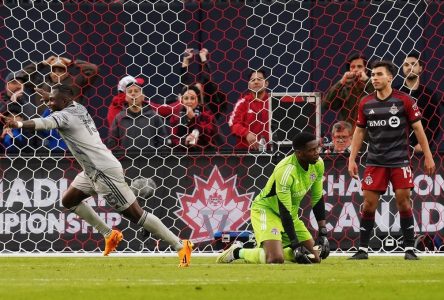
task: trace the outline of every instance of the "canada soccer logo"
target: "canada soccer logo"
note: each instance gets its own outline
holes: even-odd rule
[[[219,231],[236,231],[249,220],[249,206],[255,193],[239,194],[236,188],[237,175],[233,176],[225,180],[221,175],[217,166],[214,166],[208,179],[206,180],[195,175],[194,180],[195,188],[192,194],[185,194],[177,193],[181,209],[175,212],[192,230],[190,238],[196,242],[200,242],[214,239],[214,232]]]

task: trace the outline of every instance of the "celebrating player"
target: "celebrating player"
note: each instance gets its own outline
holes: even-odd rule
[[[327,233],[325,226],[325,205],[322,193],[322,183],[324,172],[324,162],[319,156],[319,142],[314,135],[303,132],[295,136],[293,143],[294,154],[285,158],[277,164],[265,187],[255,199],[251,208],[251,220],[258,247],[254,249],[243,249],[240,243],[235,243],[217,257],[217,263],[229,263],[237,259],[242,259],[250,263],[281,263],[285,260],[300,263],[318,263],[329,255],[329,244],[326,237]],[[298,216],[300,202],[310,189],[314,215],[318,221],[319,231],[318,235],[321,251],[314,249],[315,243],[310,233]]]
[[[125,181],[122,167],[120,163],[106,147],[101,140],[95,125],[86,108],[80,104],[73,101],[72,89],[68,86],[59,84],[53,87],[51,94],[41,89],[35,89],[41,95],[53,113],[45,118],[36,118],[25,121],[19,121],[0,115],[7,128],[20,128],[36,130],[44,130],[57,129],[75,158],[82,167],[83,171],[78,174],[62,198],[62,204],[97,229],[105,238],[106,244],[104,253],[105,257],[111,252],[115,250],[118,244],[124,237],[119,230],[112,230],[84,200],[95,194],[101,194],[109,205],[113,207],[125,217],[167,242],[178,252],[180,259],[180,268],[189,266],[193,243],[187,240],[181,240],[176,236],[155,216],[143,210],[139,205],[134,194]]]
[[[360,234],[360,248],[350,259],[368,259],[368,248],[370,236],[374,226],[376,210],[380,196],[385,192],[389,181],[392,183],[400,216],[400,224],[404,238],[405,260],[415,260],[419,259],[414,252],[414,221],[410,198],[410,190],[413,186],[410,164],[408,137],[411,126],[419,143],[423,150],[425,158],[425,171],[427,175],[432,175],[435,171],[435,164],[421,122],[421,114],[414,100],[406,94],[392,88],[391,83],[396,72],[396,68],[391,62],[379,61],[372,65],[371,80],[376,92],[363,98],[359,104],[357,124],[352,140],[352,149],[349,159],[348,171],[352,177],[358,178],[358,168],[355,160],[367,130],[369,143],[369,149],[362,184],[364,202],[361,215]]]

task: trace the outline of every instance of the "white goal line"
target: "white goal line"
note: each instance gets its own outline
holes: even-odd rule
[[[59,253],[55,252],[47,253],[22,253],[0,253],[0,258],[3,257],[59,257],[103,257],[103,254],[98,252],[83,252]],[[173,252],[169,253],[147,253],[121,252],[111,253],[110,257],[177,257],[177,253]],[[388,253],[380,253],[382,252],[374,253],[370,253],[368,255],[378,257],[389,257],[404,256],[404,252]],[[444,257],[444,252],[416,252],[417,255],[421,257]],[[193,253],[193,257],[215,257],[221,252],[197,252]],[[356,252],[331,252],[329,256],[336,257],[346,257],[350,256]]]

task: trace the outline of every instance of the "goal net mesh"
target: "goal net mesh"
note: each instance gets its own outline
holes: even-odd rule
[[[424,174],[422,154],[412,155],[414,187],[412,194],[416,233],[421,237],[418,248],[439,252],[443,239],[444,217],[443,142],[441,113],[443,82],[443,3],[431,1],[186,1],[3,1],[1,8],[0,34],[2,38],[0,64],[3,112],[24,119],[48,113],[34,89],[50,77],[49,57],[64,58],[77,93],[76,100],[87,107],[103,140],[108,144],[115,116],[109,119],[120,80],[127,75],[143,79],[143,93],[163,122],[168,135],[164,147],[151,147],[150,137],[143,138],[146,125],[136,122],[124,128],[123,123],[115,127],[127,144],[113,143],[112,151],[123,165],[128,183],[139,177],[150,178],[158,185],[149,199],[137,198],[142,207],[157,216],[178,236],[195,241],[197,252],[213,252],[226,248],[235,238],[244,241],[247,247],[254,246],[249,214],[250,203],[263,187],[277,162],[291,152],[291,140],[296,132],[307,131],[316,134],[326,147],[330,145],[332,125],[352,107],[345,105],[338,108],[322,106],[326,92],[345,74],[347,57],[356,52],[364,54],[369,62],[382,59],[392,60],[399,69],[392,86],[402,86],[405,78],[402,67],[406,54],[418,52],[423,63],[421,81],[440,101],[426,106],[433,120],[428,125],[433,138],[430,142],[438,173],[430,177]],[[0,252],[99,252],[104,247],[103,236],[61,205],[61,197],[81,169],[54,133],[3,132],[0,165]],[[347,170],[347,154],[321,154],[326,166],[324,183],[328,236],[332,249],[340,252],[357,249],[359,240],[359,217],[363,199],[359,181],[349,177]],[[247,91],[249,70],[265,69],[269,95],[264,129],[268,134],[264,152],[239,150],[228,122],[237,102]],[[174,121],[174,109],[184,84],[201,82],[213,116],[212,148],[193,151],[173,142],[181,139]],[[170,247],[120,216],[100,196],[87,200],[109,225],[122,230],[125,237],[117,249],[123,252],[171,252]],[[382,197],[376,215],[376,224],[369,246],[375,251],[390,252],[403,250],[398,214],[393,190],[389,189]],[[317,227],[308,197],[301,203],[301,217],[315,238]],[[23,92],[10,85],[11,73],[18,78],[26,72]],[[182,64],[186,49],[193,49],[185,73]],[[365,151],[359,158],[361,175],[365,165]],[[207,62],[202,63],[202,49],[208,49]],[[122,98],[120,110],[126,111]],[[211,96],[205,86],[212,87]]]

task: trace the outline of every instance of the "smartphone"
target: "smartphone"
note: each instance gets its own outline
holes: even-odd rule
[[[195,55],[199,54],[199,49],[193,48],[191,51],[192,54]],[[184,52],[185,55],[188,53]]]

